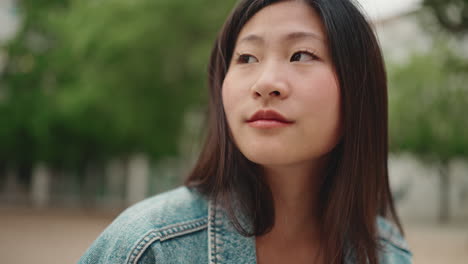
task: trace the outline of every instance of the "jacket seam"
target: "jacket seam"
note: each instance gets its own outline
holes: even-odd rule
[[[170,225],[163,228],[151,230],[144,235],[132,248],[129,254],[125,263],[132,264],[136,264],[140,259],[148,247],[156,241],[164,241],[173,238],[202,230],[207,227],[207,221],[206,217],[198,219],[176,224]]]
[[[385,230],[387,231],[381,231],[381,234],[379,235],[379,239],[384,240],[392,244],[397,247],[407,251],[409,251],[409,249],[404,240],[395,238],[396,235],[397,234],[390,230]]]
[[[209,200],[208,209],[209,215],[208,236],[208,242],[209,246],[208,251],[209,260],[209,264],[215,264],[216,262],[216,255],[215,257],[216,251],[216,238],[215,233],[213,229],[215,228],[215,220],[216,214],[213,202]]]
[[[380,237],[380,241],[381,240],[385,241],[393,247],[406,253],[412,256],[412,252],[410,251],[408,247],[406,247],[401,243],[396,243],[396,242],[391,240],[384,237]]]
[[[379,229],[378,239],[384,240],[393,245],[393,246],[405,251],[410,252],[410,250],[406,242],[403,237],[399,234],[397,227],[392,224],[387,222],[385,226],[380,228]]]

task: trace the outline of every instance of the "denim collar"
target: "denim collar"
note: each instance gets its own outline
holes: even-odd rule
[[[211,201],[209,201],[208,210],[209,217],[208,222],[209,264],[256,264],[256,250],[255,237],[246,237],[240,234],[235,228],[231,222],[226,211],[220,206]],[[239,218],[240,222],[244,227],[247,222],[244,218]]]
[[[239,233],[230,220],[228,214],[224,208],[212,201],[208,202],[208,252],[209,264],[256,264],[256,243],[255,236],[246,237]],[[384,263],[410,263],[411,255],[405,240],[398,231],[398,229],[380,215],[377,219],[378,235],[380,245],[382,250],[379,254],[380,260]],[[348,246],[346,249],[344,263],[349,264],[356,263],[353,252]],[[251,228],[246,217],[238,216],[240,224],[244,227]]]
[[[244,236],[239,233],[232,223],[225,209],[213,201],[209,201],[208,206],[208,242],[209,250],[208,254],[209,260],[209,264],[256,264],[256,241],[255,236],[247,237]],[[238,219],[243,227],[252,228],[246,217],[237,215]],[[352,254],[348,254],[344,261],[345,264],[350,264],[355,263],[351,260],[353,259]]]

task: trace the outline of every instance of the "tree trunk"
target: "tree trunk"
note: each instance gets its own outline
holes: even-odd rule
[[[442,161],[439,167],[439,172],[440,183],[439,185],[440,189],[440,193],[439,216],[439,223],[444,224],[449,222],[450,218],[450,183],[451,183],[450,179],[449,166],[448,161]]]
[[[137,154],[130,157],[128,164],[127,180],[126,189],[126,201],[127,205],[131,205],[146,198],[148,190],[149,176],[149,172],[150,166],[148,158],[142,154]]]
[[[39,163],[33,168],[31,187],[31,198],[33,206],[40,208],[46,207],[49,204],[50,200],[51,173],[47,166],[43,163]]]
[[[124,206],[124,194],[126,170],[125,163],[120,159],[113,159],[107,163],[105,172],[106,178],[106,196],[108,206],[112,207],[116,207],[116,208]]]

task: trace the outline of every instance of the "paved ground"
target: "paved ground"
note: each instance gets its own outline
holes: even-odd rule
[[[98,213],[90,211],[56,210],[49,209],[40,211],[28,209],[14,209],[0,208],[0,255],[3,263],[20,264],[32,263],[39,264],[54,264],[75,263],[90,244],[105,227],[115,217],[116,213]],[[409,243],[414,253],[414,264],[468,264],[468,224],[464,225],[442,227],[433,225],[420,225],[412,224],[405,226]]]
[[[111,213],[104,214],[100,213],[82,211],[62,210],[50,210],[40,211],[28,209],[0,209],[0,255],[2,259],[1,263],[12,264],[28,264],[32,263],[39,264],[55,264],[76,263],[79,258],[90,244],[104,228],[108,225],[115,215]]]
[[[405,225],[407,239],[412,251],[414,255],[414,264],[468,264],[468,223],[462,224],[447,226],[440,226],[432,224],[421,225],[411,224]]]

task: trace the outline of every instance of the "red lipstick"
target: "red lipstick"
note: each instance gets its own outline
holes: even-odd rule
[[[279,113],[273,110],[259,110],[248,119],[247,122],[251,127],[264,129],[275,128],[283,127],[288,126],[294,123],[294,121],[290,120],[289,120]]]

